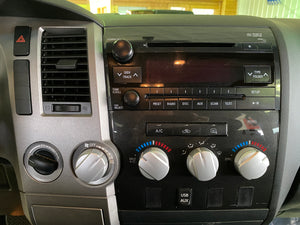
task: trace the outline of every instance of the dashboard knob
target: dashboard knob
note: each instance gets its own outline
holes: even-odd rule
[[[109,163],[107,157],[105,153],[99,149],[95,148],[89,148],[85,150],[80,154],[75,162],[75,166],[74,170],[77,177],[81,180],[89,184],[93,184],[102,178],[106,173],[108,169]]]
[[[216,156],[212,151],[205,147],[199,147],[201,148],[197,148],[190,152],[190,153],[187,158],[187,167],[190,173],[200,181],[208,181],[214,178],[215,177],[218,170],[219,166],[218,158]]]
[[[161,180],[168,174],[169,170],[169,160],[167,155],[162,149],[155,147],[150,147],[145,150],[141,155],[138,163],[139,169],[142,175],[148,179],[153,180],[157,180],[157,181]]]
[[[234,162],[236,170],[245,178],[249,180],[256,179],[262,177],[265,173],[270,163],[268,157],[262,152],[253,147],[247,147],[239,151],[235,157]]]
[[[42,175],[49,175],[56,171],[58,167],[58,162],[53,154],[46,149],[38,149],[34,154],[29,157],[28,164],[38,173]]]
[[[136,91],[132,90],[128,90],[130,91],[126,91],[123,97],[124,103],[128,105],[129,106],[133,107],[139,104],[140,100],[140,96],[139,95]]]
[[[118,40],[113,43],[112,52],[112,54],[115,60],[121,63],[125,63],[129,61],[133,56],[134,53],[132,45],[129,41],[125,40]]]

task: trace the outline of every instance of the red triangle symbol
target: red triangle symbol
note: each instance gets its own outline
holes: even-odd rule
[[[16,43],[25,43],[26,42],[22,34],[17,40]]]

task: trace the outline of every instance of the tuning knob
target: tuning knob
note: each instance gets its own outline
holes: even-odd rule
[[[139,169],[142,175],[148,179],[153,180],[157,180],[157,181],[161,180],[168,174],[169,170],[169,160],[167,155],[164,151],[159,148],[155,147],[150,147],[145,150],[141,155],[138,163]]]
[[[235,167],[240,174],[245,178],[249,180],[256,179],[262,177],[265,173],[270,163],[268,157],[262,152],[253,147],[246,147],[238,152],[238,153],[235,157],[234,161]]]
[[[107,172],[109,163],[105,153],[102,150],[94,148],[90,148],[85,150],[80,154],[75,163],[75,167],[74,170],[77,177],[83,181],[89,184],[93,184],[102,178],[103,178],[106,173]]]
[[[128,90],[130,91],[126,91],[123,98],[125,104],[127,104],[129,106],[133,107],[139,104],[140,100],[140,96],[139,95],[136,91],[132,90]]]
[[[118,40],[113,43],[112,52],[112,54],[116,61],[120,62],[121,63],[125,63],[129,61],[133,56],[134,53],[133,48],[130,42],[126,40]]]
[[[219,166],[218,158],[216,156],[212,151],[205,147],[195,148],[188,156],[187,159],[187,167],[191,174],[195,177],[200,181],[208,181],[214,178],[215,177],[218,170]]]

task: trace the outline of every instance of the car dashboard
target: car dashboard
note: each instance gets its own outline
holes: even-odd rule
[[[284,204],[293,183],[297,185],[296,175],[300,164],[299,137],[300,132],[299,111],[300,87],[299,40],[300,21],[295,19],[267,19],[243,16],[144,15],[119,16],[113,15],[93,16],[74,8],[45,1],[27,1],[40,12],[27,10],[23,15],[1,10],[0,31],[0,159],[1,171],[0,213],[13,215],[21,209],[32,224],[39,225],[57,224],[142,225],[255,224],[269,224]]]

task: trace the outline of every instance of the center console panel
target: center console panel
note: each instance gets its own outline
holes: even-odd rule
[[[119,150],[121,157],[121,171],[115,183],[120,220],[122,224],[157,224],[157,220],[165,224],[203,224],[214,222],[229,224],[260,224],[267,216],[270,203],[276,165],[279,129],[280,91],[280,72],[278,51],[272,32],[266,28],[249,29],[245,28],[226,28],[196,27],[195,38],[191,43],[184,40],[167,40],[162,33],[148,37],[141,34],[134,37],[129,33],[123,35],[121,39],[106,32],[105,54],[108,89],[112,140]],[[227,36],[217,36],[224,28],[227,32]],[[196,36],[197,32],[204,33],[207,29],[207,34]],[[243,215],[247,208],[247,223]]]

